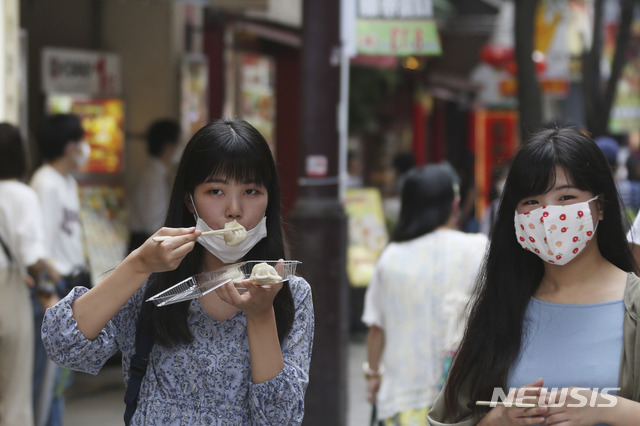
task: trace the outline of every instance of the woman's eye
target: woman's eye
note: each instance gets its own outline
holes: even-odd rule
[[[248,195],[256,195],[260,192],[256,189],[248,189],[244,192]]]
[[[574,199],[575,197],[571,195],[565,195],[561,197],[560,196],[560,201],[566,201]]]
[[[521,203],[524,205],[533,205],[537,204],[537,201],[535,200],[527,200]]]
[[[208,191],[214,195],[218,195],[222,194],[222,190],[218,189],[210,189],[212,190]]]

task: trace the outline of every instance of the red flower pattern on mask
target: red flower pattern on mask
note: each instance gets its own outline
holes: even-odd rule
[[[589,242],[595,231],[584,219],[589,217],[589,210],[581,206],[579,209],[568,206],[545,206],[540,210],[534,210],[521,214],[517,214],[517,225],[521,229],[517,233],[517,237],[523,248],[530,252],[534,252],[547,262],[553,264],[564,264],[578,254]],[[558,255],[558,248],[564,251]],[[554,250],[549,249],[552,244]]]

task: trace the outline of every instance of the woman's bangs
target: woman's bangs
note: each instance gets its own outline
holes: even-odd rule
[[[210,180],[220,178],[231,180],[242,183],[249,182],[254,182],[262,185],[266,187],[270,181],[269,176],[269,171],[265,169],[258,154],[246,146],[240,146],[240,149],[212,155],[210,161],[209,173],[205,180]]]
[[[556,161],[550,161],[547,159],[535,158],[531,158],[526,161],[520,162],[523,164],[516,164],[512,167],[510,179],[513,185],[511,193],[519,195],[519,199],[525,198],[532,195],[536,195],[546,193],[554,186],[556,178]]]

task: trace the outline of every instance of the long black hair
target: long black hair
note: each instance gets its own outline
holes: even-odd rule
[[[598,224],[597,243],[602,256],[621,269],[633,272],[635,264],[625,237],[625,218],[622,213],[620,200],[612,173],[604,156],[590,136],[583,130],[572,127],[546,129],[532,136],[531,140],[520,148],[513,160],[506,182],[498,215],[490,236],[490,246],[476,286],[470,307],[470,314],[462,342],[448,378],[445,393],[447,412],[454,417],[459,414],[455,404],[463,386],[471,390],[470,401],[491,399],[493,388],[505,388],[509,369],[520,352],[525,311],[530,300],[538,288],[544,273],[543,261],[533,253],[523,250],[515,238],[514,215],[518,201],[526,197],[547,192],[554,186],[556,165],[563,167],[572,183],[578,188],[600,196],[599,201],[603,201],[603,219]]]
[[[24,179],[27,171],[27,158],[23,143],[22,137],[18,128],[10,123],[0,123],[0,179]]]
[[[402,225],[396,227],[390,241],[397,242],[407,241],[426,234],[445,224],[451,215],[454,199],[457,194],[455,188],[459,186],[459,179],[453,168],[448,164],[432,164],[418,168],[411,169],[406,175],[401,194],[401,209],[398,223]]]
[[[193,214],[189,211],[185,202],[185,196],[192,194],[196,186],[214,177],[224,176],[237,182],[254,181],[263,185],[267,190],[268,202],[265,215],[268,236],[256,244],[243,259],[253,260],[286,258],[284,237],[282,227],[280,187],[276,168],[270,148],[261,134],[247,122],[240,120],[217,120],[209,123],[196,132],[185,147],[176,175],[165,223],[166,227],[192,227],[196,224]],[[167,346],[192,342],[193,336],[187,322],[188,303],[178,303],[159,308],[154,306],[144,318],[145,327],[158,343]],[[150,285],[150,294],[156,294],[200,271],[205,249],[197,243],[194,248],[175,270],[153,275]],[[280,342],[287,336],[292,327],[294,316],[293,300],[289,286],[285,283],[276,296],[273,303]]]

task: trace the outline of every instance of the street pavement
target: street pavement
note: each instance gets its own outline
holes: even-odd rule
[[[85,426],[89,425],[112,426],[122,426],[125,406],[123,400],[125,388],[120,365],[110,361],[96,376],[75,372],[73,378],[73,383],[66,393],[64,421],[64,426]],[[348,401],[347,426],[369,426],[371,407],[366,400],[366,385],[362,372],[361,365],[366,356],[366,344],[364,335],[354,335],[350,340],[348,367]]]

